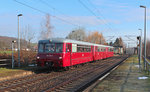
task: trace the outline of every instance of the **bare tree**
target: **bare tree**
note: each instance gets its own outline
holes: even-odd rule
[[[35,34],[32,30],[31,26],[29,25],[28,25],[27,38],[28,44],[28,48],[31,48],[31,41],[35,38]]]
[[[98,44],[106,44],[105,38],[104,38],[103,34],[98,32],[99,31],[94,31],[96,32],[89,33],[88,37],[87,37],[86,41]]]
[[[25,42],[27,45],[26,47],[31,49],[31,43],[34,38],[35,38],[35,34],[32,29],[30,25],[26,25],[28,26],[25,26],[24,30],[22,31],[21,36],[22,42],[21,40],[22,46]]]
[[[115,43],[114,41],[114,46],[119,47],[124,47],[124,44],[122,38],[120,37],[121,38],[116,38]]]
[[[47,14],[45,19],[43,24],[42,22],[41,25],[41,30],[40,35],[40,39],[47,39],[52,37],[52,30],[53,26],[52,28],[50,21],[50,16],[51,15]]]
[[[85,41],[86,37],[85,29],[83,28],[76,28],[78,29],[74,29],[71,33],[70,31],[69,35],[65,38],[70,39],[81,41]]]
[[[6,41],[0,41],[0,49],[4,49],[4,48],[8,47],[5,42]]]
[[[20,43],[21,49],[27,48],[27,42],[26,38],[27,34],[27,26],[25,26],[20,33]]]
[[[147,47],[146,45],[147,49],[147,57],[149,57],[150,59],[150,40],[147,41]],[[144,46],[143,45],[143,47],[144,47]]]
[[[113,42],[111,41],[109,44],[109,46],[113,46]]]

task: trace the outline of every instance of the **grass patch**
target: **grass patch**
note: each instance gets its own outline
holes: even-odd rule
[[[17,71],[17,69],[10,69],[4,68],[0,68],[0,74],[3,73],[10,72]]]
[[[24,71],[25,70],[13,69],[1,68],[0,69],[0,77],[2,77],[11,76],[19,73]]]
[[[32,71],[33,72],[37,70],[37,67],[35,66],[31,67],[33,66],[28,66],[24,67],[20,67],[22,68],[16,67],[13,69],[4,68],[0,68],[0,77],[13,76],[14,75],[28,71]]]
[[[35,66],[22,66],[21,68],[17,67],[17,68],[14,69],[16,70],[20,70],[33,71],[37,69],[37,67]]]
[[[10,54],[12,53],[12,51],[0,51],[0,54],[5,54],[3,53]]]

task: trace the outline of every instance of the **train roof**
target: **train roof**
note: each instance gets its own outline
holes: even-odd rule
[[[61,38],[49,38],[51,39],[41,40],[40,39],[39,43],[45,43],[49,42],[60,43],[71,43],[85,45],[91,45],[104,47],[108,47],[113,48],[112,46],[101,45],[99,44],[91,43],[82,41],[78,41],[69,39]]]

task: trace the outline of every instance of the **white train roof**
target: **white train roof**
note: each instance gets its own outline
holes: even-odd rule
[[[83,45],[92,45],[96,46],[105,47],[114,48],[111,46],[103,45],[92,43],[82,41],[78,41],[69,39],[59,38],[49,38],[51,39],[41,40],[40,39],[39,43],[45,43],[49,42],[58,43],[71,43]]]

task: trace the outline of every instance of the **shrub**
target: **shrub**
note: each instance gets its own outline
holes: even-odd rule
[[[37,53],[33,51],[29,51],[23,50],[21,51],[20,52],[20,61],[22,65],[27,65],[34,62],[36,59],[36,55]],[[14,55],[15,59],[15,61],[19,62],[18,61],[18,53],[17,51]]]

